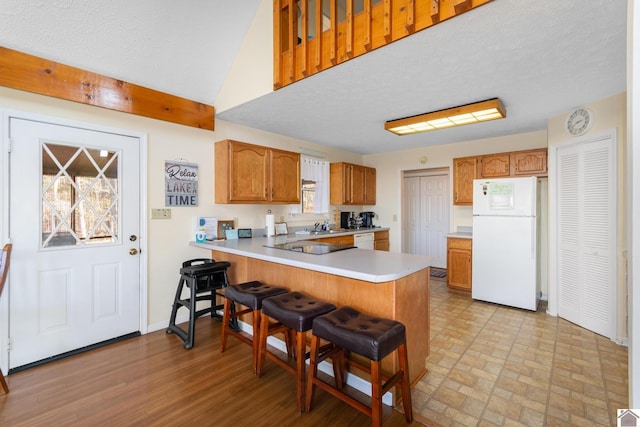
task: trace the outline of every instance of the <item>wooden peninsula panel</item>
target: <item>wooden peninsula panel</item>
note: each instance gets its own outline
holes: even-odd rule
[[[396,320],[401,322],[406,326],[410,380],[413,387],[419,379],[426,374],[425,361],[430,352],[429,267],[395,280],[379,283],[374,283],[276,263],[215,250],[212,250],[212,257],[218,261],[228,261],[233,265],[229,270],[229,279],[231,283],[239,283],[256,280],[269,285],[285,287],[292,291],[298,291],[319,299],[332,302],[338,306],[348,305],[367,313]],[[388,373],[397,371],[397,356],[385,358],[382,369]]]

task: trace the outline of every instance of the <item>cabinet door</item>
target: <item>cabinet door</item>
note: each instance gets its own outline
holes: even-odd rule
[[[467,291],[471,291],[472,277],[472,254],[471,249],[472,241],[469,239],[464,239],[448,238],[447,263],[447,286]]]
[[[483,178],[487,178],[506,177],[510,176],[510,154],[497,154],[495,155],[483,155],[481,158],[481,169],[480,176]]]
[[[230,142],[229,175],[229,201],[233,202],[250,201],[268,201],[267,189],[269,184],[269,160],[268,149],[264,147],[232,141]]]
[[[515,176],[547,176],[547,149],[541,149],[539,150],[524,151],[513,153],[513,167],[514,169],[513,174]]]
[[[271,157],[271,192],[270,197],[271,201],[275,202],[300,203],[300,154],[281,150],[270,149]]]
[[[471,205],[473,200],[473,181],[478,176],[477,171],[478,157],[453,158],[453,185],[454,189],[453,204],[456,205]]]
[[[366,205],[376,205],[376,168],[365,167],[365,174],[364,203]]]
[[[365,204],[365,167],[358,165],[349,165],[351,178],[351,186],[350,191],[351,195],[350,200],[350,204],[361,205]]]

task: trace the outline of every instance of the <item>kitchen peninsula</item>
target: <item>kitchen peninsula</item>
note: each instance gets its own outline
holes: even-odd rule
[[[429,353],[430,332],[429,313],[429,279],[430,257],[354,248],[319,255],[266,247],[279,243],[296,242],[304,239],[279,236],[201,243],[191,242],[191,245],[211,251],[211,257],[218,261],[229,261],[233,265],[229,270],[230,283],[240,283],[253,280],[257,280],[269,285],[282,286],[341,306],[348,305],[367,313],[400,321],[406,326],[408,347],[410,382],[413,386],[426,373],[425,360]],[[383,370],[394,373],[398,367],[396,357],[384,359]]]

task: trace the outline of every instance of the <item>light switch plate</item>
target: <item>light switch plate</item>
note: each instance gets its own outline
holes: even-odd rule
[[[151,214],[152,212],[152,215],[151,219],[171,219],[171,209],[167,208],[163,208],[165,209],[152,209]]]

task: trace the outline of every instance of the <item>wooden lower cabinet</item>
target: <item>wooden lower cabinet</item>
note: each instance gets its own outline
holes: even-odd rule
[[[449,289],[461,291],[471,292],[472,286],[472,240],[464,238],[453,238],[451,237],[447,239],[447,285]]]
[[[353,235],[346,235],[342,236],[338,236],[324,237],[322,238],[308,239],[312,241],[316,241],[329,244],[350,245],[354,245],[354,239]]]
[[[390,247],[389,236],[389,231],[387,230],[385,231],[381,231],[375,232],[374,237],[374,250],[389,251]]]

